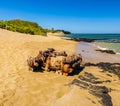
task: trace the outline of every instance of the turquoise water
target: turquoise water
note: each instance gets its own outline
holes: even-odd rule
[[[95,45],[100,49],[107,49],[112,50],[119,54],[120,54],[120,43],[115,43],[101,42],[94,42]]]
[[[69,37],[80,38],[84,38],[95,39],[119,39],[120,41],[120,34],[69,34],[64,36]]]
[[[92,39],[96,39],[94,43],[98,48],[103,49],[108,49],[113,50],[119,54],[120,52],[120,34],[68,34],[70,35],[65,35],[65,37],[76,38],[85,38]]]

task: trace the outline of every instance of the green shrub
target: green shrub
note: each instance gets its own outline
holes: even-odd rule
[[[16,20],[11,20],[5,21],[1,20],[0,23],[0,28],[6,29],[11,31],[23,33],[35,35],[46,35],[47,31],[46,33],[46,29],[44,29],[36,23],[35,22],[31,22],[18,19],[14,19]]]

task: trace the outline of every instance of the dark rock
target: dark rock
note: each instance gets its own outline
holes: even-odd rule
[[[74,79],[70,84],[79,86],[85,89],[87,89],[89,85],[88,83],[81,81],[77,79]]]
[[[93,42],[98,39],[94,39],[82,38],[71,38],[66,40],[71,40],[79,42],[81,41],[86,42]]]
[[[91,73],[85,72],[85,76],[89,78],[90,79],[98,80],[97,79],[99,78],[97,78],[93,75]]]
[[[111,100],[111,96],[108,94],[104,94],[103,93],[102,98],[100,102],[102,105],[103,106],[113,106],[113,104]]]
[[[85,67],[86,66],[98,66],[96,64],[88,62],[89,63],[85,63],[83,66]]]
[[[93,79],[91,79],[81,76],[79,76],[80,80],[81,80],[92,83],[93,84],[100,84],[104,82],[105,81],[97,81]]]
[[[89,86],[90,90],[94,92],[94,91],[98,93],[105,93],[105,94],[109,92],[110,91],[107,87],[103,86],[99,86],[91,85]]]
[[[88,82],[94,84],[101,84],[105,82],[112,82],[110,80],[102,81],[97,81],[98,78],[97,78],[90,73],[85,72],[84,76],[80,76],[78,77],[80,80]]]
[[[89,93],[99,98],[100,98],[100,99],[99,103],[103,105],[101,106],[113,106],[113,104],[111,100],[111,96],[109,94],[99,93],[97,92],[89,91]]]
[[[113,76],[109,74],[105,74],[107,75],[111,77]]]
[[[110,95],[107,93],[111,91],[110,90],[104,86],[90,86],[90,91],[89,92],[93,95],[101,99],[99,102],[104,106],[113,106]]]
[[[107,63],[101,62],[96,64],[90,63],[85,63],[84,66],[96,66],[102,69],[104,72],[107,71],[111,73],[113,73],[117,75],[119,78],[120,76],[120,63]]]
[[[97,78],[90,73],[85,72],[84,75],[77,77],[80,79],[75,79],[69,84],[71,85],[75,85],[81,88],[88,90],[90,94],[91,94],[97,97],[98,99],[99,97],[99,101],[97,101],[101,104],[103,105],[101,106],[113,106],[110,95],[108,93],[112,90],[110,89],[109,89],[105,86],[97,86],[94,84],[100,84],[104,82],[110,82],[110,80],[102,81],[97,81],[98,78]]]
[[[98,49],[95,51],[99,51],[103,53],[116,54],[113,50],[102,50]]]
[[[87,89],[89,92],[91,94],[99,98],[100,98],[100,102],[99,100],[100,104],[102,104],[104,106],[113,106],[110,95],[107,93],[111,91],[106,87],[104,86],[97,86],[90,84],[89,84],[86,82],[76,79],[75,79],[70,83],[78,86],[81,88]]]

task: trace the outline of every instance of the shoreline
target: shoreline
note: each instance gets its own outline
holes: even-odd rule
[[[120,61],[120,55],[115,54],[103,53],[99,52],[101,51],[96,51],[98,48],[96,46],[95,47],[93,43],[81,42],[79,42],[77,46],[77,50],[76,53],[81,53],[82,57],[83,57],[83,61],[84,63],[89,62],[93,63],[106,62],[115,63],[119,63]]]
[[[96,46],[97,46],[98,49],[105,50],[109,50],[115,52],[115,54],[120,54],[120,48],[119,50],[120,43],[120,39],[97,39],[93,38],[95,39],[91,38],[83,38],[75,37],[71,35],[72,36],[64,36],[60,38],[73,41],[80,42],[92,43]]]

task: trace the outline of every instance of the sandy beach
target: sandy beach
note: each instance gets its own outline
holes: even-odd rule
[[[108,93],[111,97],[111,101],[112,99],[113,106],[120,106],[119,98],[120,96],[120,80],[116,74],[105,72],[103,73],[101,68],[90,66],[92,67],[85,67],[82,72],[81,72],[77,75],[67,77],[62,75],[56,74],[53,72],[33,72],[28,70],[28,67],[26,61],[30,56],[35,56],[38,54],[39,50],[44,50],[48,48],[54,48],[59,51],[65,51],[69,54],[76,53],[81,53],[83,58],[83,62],[91,62],[95,63],[100,62],[120,62],[120,56],[118,55],[111,55],[105,54],[95,51],[94,52],[94,47],[87,43],[82,42],[78,44],[77,42],[65,40],[55,36],[50,36],[46,37],[42,36],[35,36],[13,32],[1,29],[0,30],[0,106],[102,106],[99,101],[101,99],[90,94],[88,90],[79,88],[78,86],[74,85],[68,86],[69,83],[75,79],[78,79],[79,74],[80,75],[84,75],[85,71],[91,73],[95,76],[101,81],[105,80],[109,80],[112,82],[104,82],[99,85],[105,86],[112,89],[112,91]]]

